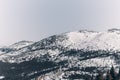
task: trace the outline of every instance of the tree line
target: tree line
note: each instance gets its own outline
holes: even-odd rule
[[[106,73],[102,73],[100,72],[94,77],[95,76],[90,76],[92,77],[88,80],[120,80],[120,69],[120,67],[118,72],[116,72],[114,67],[112,66],[110,70],[109,69]]]

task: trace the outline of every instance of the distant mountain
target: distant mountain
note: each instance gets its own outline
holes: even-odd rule
[[[22,41],[9,46],[9,48],[16,49],[11,51],[4,54],[0,55],[0,76],[1,76],[6,80],[31,80],[35,78],[39,79],[52,80],[61,80],[59,79],[66,80],[71,80],[75,79],[88,80],[88,78],[92,75],[96,75],[97,72],[100,71],[104,73],[108,69],[114,64],[116,69],[120,67],[120,30],[118,29],[109,29],[108,31],[100,32],[83,30],[72,32],[65,33],[58,35],[54,35],[44,39],[37,42]]]

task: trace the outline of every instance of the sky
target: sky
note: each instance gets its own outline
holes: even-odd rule
[[[120,0],[0,0],[0,45],[9,45],[16,42],[23,40],[36,41],[38,41],[44,38],[48,37],[52,35],[58,34],[71,31],[76,31],[85,29],[89,30],[104,31],[111,28],[120,28]]]

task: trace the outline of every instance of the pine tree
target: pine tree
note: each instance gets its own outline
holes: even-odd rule
[[[120,80],[120,69],[119,67],[119,71],[117,75],[117,80]]]
[[[90,80],[94,80],[94,76],[93,75],[88,79]]]
[[[92,80],[94,80],[94,76],[92,74],[91,79]]]
[[[109,70],[108,70],[106,75],[106,79],[104,80],[112,80],[112,77]]]
[[[96,76],[96,79],[94,80],[104,80],[103,75],[104,74],[100,73]]]
[[[120,67],[119,70],[118,74],[120,77]]]
[[[116,80],[116,73],[114,67],[112,66],[110,71],[111,77],[112,75],[112,80]]]

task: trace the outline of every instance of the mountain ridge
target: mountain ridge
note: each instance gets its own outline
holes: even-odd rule
[[[79,78],[79,79],[83,80],[87,80],[85,76],[89,77],[92,75],[94,75],[95,76],[99,70],[104,73],[108,69],[110,69],[113,64],[116,69],[120,67],[120,37],[119,30],[117,29],[113,29],[106,31],[102,32],[92,31],[83,30],[81,31],[77,31],[65,33],[58,35],[54,35],[47,38],[41,40],[37,42],[33,42],[32,44],[25,46],[16,50],[5,53],[2,55],[0,55],[0,69],[2,68],[0,75],[5,77],[6,80],[10,77],[11,79],[12,80],[12,78],[18,80],[20,80],[17,78],[23,78],[23,80],[29,80],[38,77],[43,78],[43,77],[48,80],[54,80],[52,79],[58,80],[63,79],[61,80],[77,79],[78,77],[75,77],[75,74],[79,75]],[[15,77],[12,77],[12,75],[8,75],[8,74],[3,72],[8,72],[9,74],[9,71],[15,72],[14,73]],[[7,69],[3,67],[1,66],[5,66],[8,68]],[[18,72],[16,71],[21,70]],[[73,76],[74,74],[74,78]]]
[[[111,32],[113,33],[107,31],[105,32],[99,32],[83,30],[81,31],[69,32],[64,34],[58,35],[56,35],[49,37],[37,42],[29,42],[31,43],[27,45],[24,45],[26,46],[20,48],[17,50],[11,52],[7,54],[4,54],[2,57],[7,56],[9,57],[9,54],[14,57],[14,54],[16,57],[18,53],[18,56],[21,52],[24,58],[25,54],[23,53],[34,51],[38,51],[39,55],[38,53],[38,57],[40,54],[45,55],[41,53],[44,53],[42,52],[46,53],[50,53],[50,55],[57,55],[61,52],[60,48],[61,48],[68,50],[74,49],[79,50],[83,50],[81,49],[89,51],[92,50],[94,51],[99,50],[103,50],[111,52],[118,51],[120,50],[120,35],[118,33],[114,32]],[[54,49],[50,49],[54,47],[56,49],[52,50]],[[25,42],[30,43],[26,41],[25,41],[22,42]],[[27,55],[32,56],[28,54],[25,55],[29,56]],[[34,55],[34,54],[32,55],[33,57]],[[113,30],[112,28],[111,30]],[[18,44],[17,42],[16,44]],[[1,55],[0,57],[1,58]],[[1,60],[3,59],[0,59]]]

